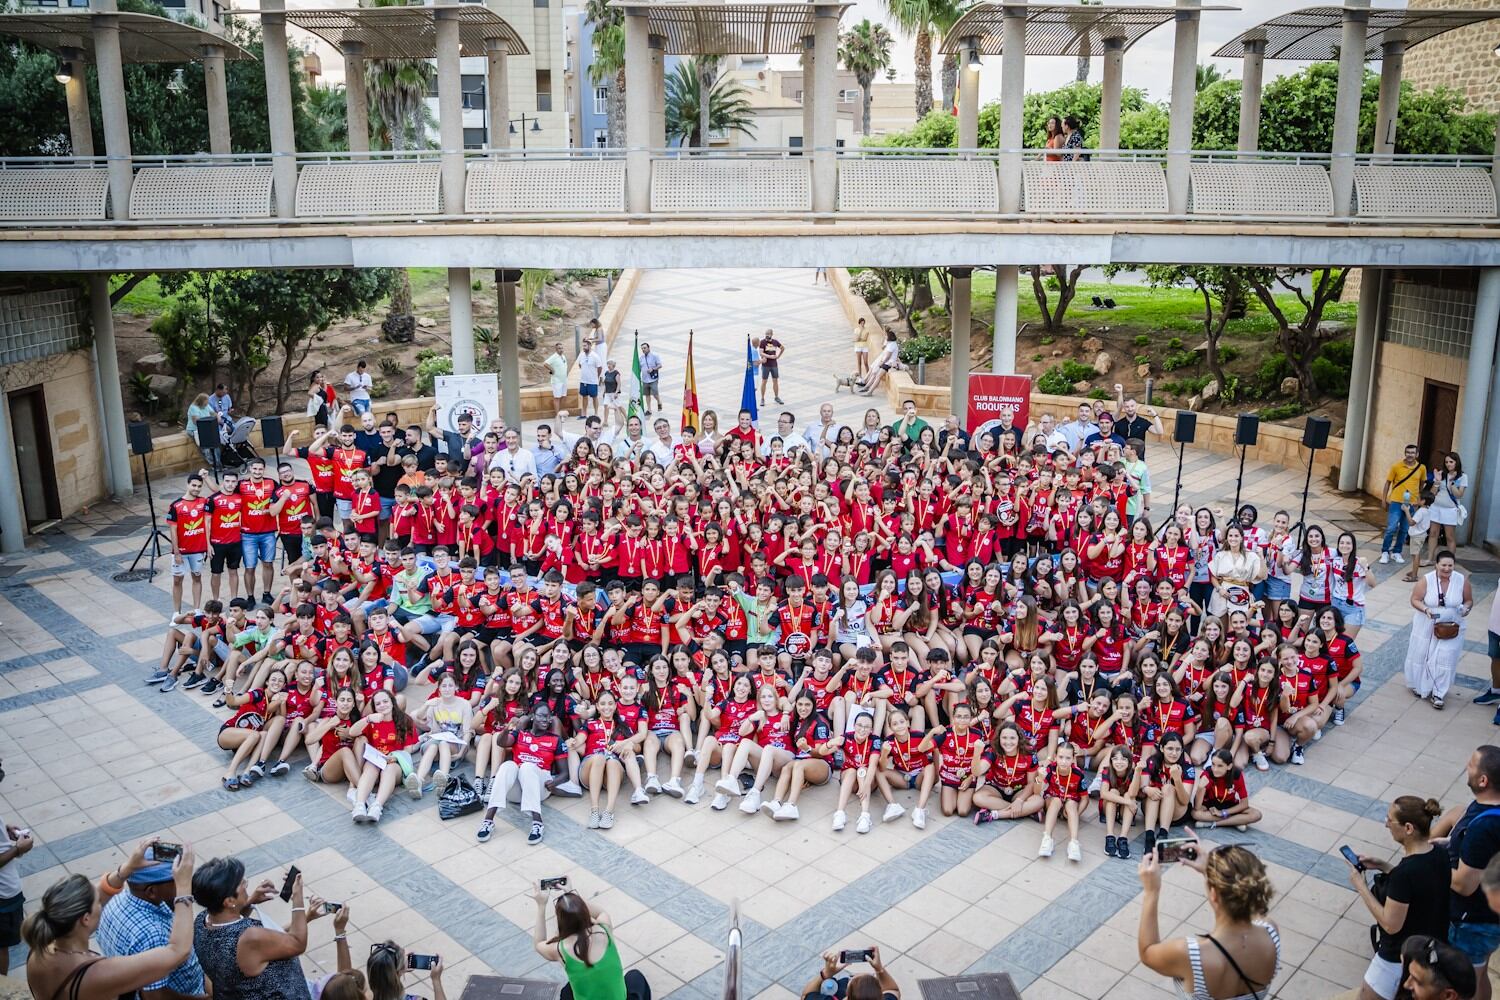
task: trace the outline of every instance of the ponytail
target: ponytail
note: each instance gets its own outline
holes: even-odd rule
[[[21,929],[22,937],[32,953],[47,953],[60,939],[72,931],[80,919],[91,911],[97,898],[92,881],[82,874],[72,874],[52,885],[43,895],[40,908],[25,919]]]

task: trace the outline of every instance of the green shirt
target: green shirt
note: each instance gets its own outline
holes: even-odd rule
[[[1132,518],[1138,516],[1141,512],[1143,502],[1152,489],[1148,465],[1142,460],[1132,463],[1127,461],[1122,463],[1128,478],[1136,488],[1137,492],[1128,497],[1126,511],[1128,516]]]
[[[394,596],[398,607],[414,614],[428,614],[431,610],[432,604],[430,594],[421,594],[418,600],[413,601],[409,599],[405,587],[417,587],[428,574],[422,566],[418,565],[412,572],[401,571],[393,576]]]
[[[929,426],[925,420],[918,416],[914,416],[911,425],[906,425],[904,417],[899,418],[890,425],[893,435],[899,437],[904,436],[908,441],[915,442],[919,438],[921,431]]]
[[[594,964],[586,965],[573,953],[571,945],[559,941],[559,950],[574,1000],[626,1000],[623,965],[609,929],[605,927],[608,942],[603,954],[594,957]]]
[[[745,613],[748,622],[747,641],[747,646],[752,647],[765,644],[774,640],[776,630],[768,624],[763,631],[759,625],[756,598],[742,591],[733,595]]]

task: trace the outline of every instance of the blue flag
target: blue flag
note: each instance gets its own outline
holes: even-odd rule
[[[747,349],[745,370],[740,408],[750,413],[753,425],[758,419],[758,412],[755,382],[755,352],[749,336],[746,337]]]

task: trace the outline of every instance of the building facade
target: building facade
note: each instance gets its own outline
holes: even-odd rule
[[[1495,48],[1500,42],[1500,21],[1488,21],[1451,31],[1443,35],[1439,43],[1415,46],[1404,58],[1403,77],[1421,90],[1442,86],[1462,92],[1474,107],[1493,112],[1500,111],[1500,57],[1495,56]],[[1407,0],[1410,9],[1461,7],[1465,9],[1500,9],[1500,0],[1467,0],[1462,4],[1454,4],[1444,0]]]

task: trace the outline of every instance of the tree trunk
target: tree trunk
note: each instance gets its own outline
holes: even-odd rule
[[[871,80],[865,80],[861,82],[862,92],[862,134],[867,137],[871,135],[872,97]]]
[[[929,279],[928,268],[912,268],[910,272],[912,287],[911,307],[913,311],[928,309],[934,304],[931,287]]]
[[[705,148],[709,145],[711,91],[718,74],[718,57],[709,55],[700,55],[697,59],[697,65],[699,89],[698,146]]]
[[[1043,279],[1041,265],[1032,265],[1029,269],[1031,274],[1033,294],[1042,318],[1044,329],[1050,331],[1055,330],[1053,316],[1050,306],[1050,299]]]
[[[941,70],[941,87],[943,106],[944,111],[953,112],[956,108],[956,100],[959,68],[958,55],[954,53],[944,54]]]
[[[624,68],[622,67],[615,72],[613,84],[610,88],[607,106],[607,120],[608,142],[611,147],[620,148],[625,146],[625,103],[626,89]]]
[[[928,28],[924,27],[916,33],[914,57],[915,83],[915,113],[918,121],[932,110],[933,101],[931,36]]]
[[[1091,57],[1087,55],[1078,55],[1075,70],[1075,82],[1086,82],[1089,78],[1091,63]]]

